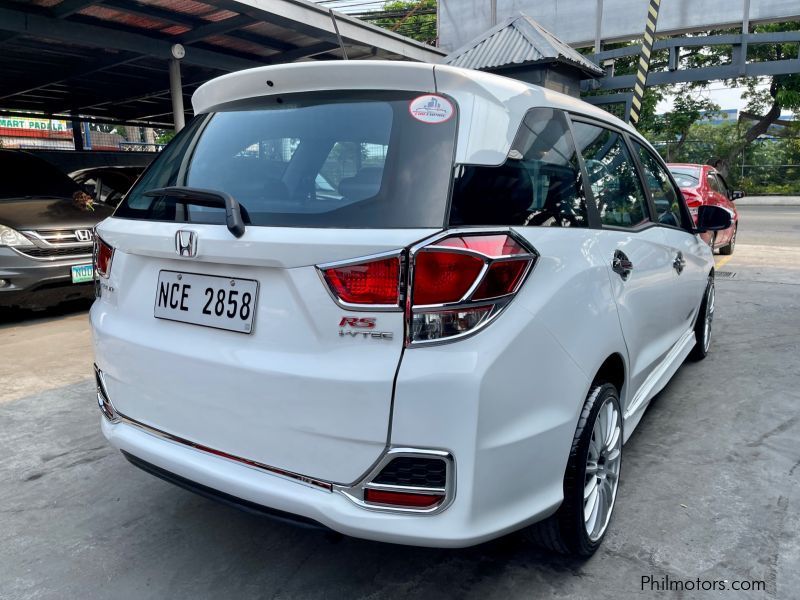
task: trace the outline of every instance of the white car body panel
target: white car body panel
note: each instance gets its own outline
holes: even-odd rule
[[[609,357],[618,357],[626,371],[620,392],[627,440],[653,396],[667,383],[694,345],[693,326],[713,261],[710,249],[698,237],[673,228],[654,226],[638,232],[584,228],[513,227],[540,255],[531,273],[508,308],[479,333],[450,344],[403,348],[404,313],[343,310],[332,300],[314,265],[400,250],[436,233],[437,229],[339,229],[248,226],[242,238],[234,239],[224,226],[110,219],[97,226],[99,235],[116,249],[109,279],[101,282],[103,293],[90,311],[98,363],[115,409],[130,420],[102,421],[103,433],[115,447],[178,476],[250,502],[311,518],[342,533],[375,540],[418,545],[456,547],[483,542],[551,515],[562,502],[564,472],[579,415],[596,373]],[[503,164],[526,111],[533,107],[552,107],[596,118],[633,134],[635,130],[599,109],[564,95],[492,75],[438,65],[352,61],[267,67],[226,75],[201,86],[192,97],[196,114],[254,97],[316,90],[369,89],[406,90],[447,95],[457,103],[459,123],[455,153],[456,164]],[[324,490],[156,435],[148,427],[230,455],[333,484],[356,485],[391,446],[447,451],[455,463],[454,501],[438,514],[399,514],[360,507],[337,489]],[[157,276],[161,269],[254,279],[261,285],[254,334],[248,335],[153,319]],[[343,339],[337,324],[345,316],[377,318],[377,329],[393,334],[390,340]],[[197,258],[178,258],[174,235],[183,228],[199,235]],[[621,248],[635,265],[627,282],[611,270],[611,258]],[[686,269],[679,276],[672,264],[678,250],[686,257]]]
[[[338,323],[347,312],[332,302],[316,271],[314,264],[397,249],[432,233],[428,230],[354,230],[336,252],[331,249],[335,230],[304,231],[286,228],[250,227],[242,238],[235,241],[225,227],[193,224],[187,228],[199,233],[198,257],[189,261],[175,255],[175,233],[186,225],[109,219],[98,229],[102,238],[117,248],[108,287],[114,288],[97,303],[93,312],[96,348],[115,407],[129,417],[200,444],[305,475],[339,483],[355,482],[379,457],[387,443],[393,381],[402,349],[403,313],[379,313],[376,330],[393,333],[393,340],[370,341],[340,337]],[[158,271],[164,269],[259,280],[260,288],[254,331],[249,335],[154,319],[153,312]]]

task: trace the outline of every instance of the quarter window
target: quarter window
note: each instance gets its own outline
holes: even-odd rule
[[[727,198],[729,195],[728,189],[726,185],[724,180],[718,172],[713,175],[716,185],[716,189]]]
[[[547,108],[535,108],[528,112],[516,137],[505,163],[499,166],[484,166],[468,165],[457,168],[450,219],[451,225],[516,225],[570,227],[587,227],[588,223],[585,198],[577,155],[565,116],[561,111]]]
[[[584,159],[591,187],[603,225],[625,227],[636,227],[648,221],[649,217],[644,192],[631,156],[621,135],[608,129],[577,121],[574,128],[576,144]]]
[[[637,142],[633,142],[638,153],[645,177],[655,208],[658,222],[669,226],[681,227],[683,223],[679,194],[673,186],[667,174],[658,161],[649,150]]]

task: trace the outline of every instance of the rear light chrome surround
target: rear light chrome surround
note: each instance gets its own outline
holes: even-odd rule
[[[532,271],[539,257],[538,253],[529,243],[510,228],[493,227],[489,228],[466,228],[446,230],[413,246],[409,251],[408,286],[406,297],[406,347],[412,347],[448,343],[474,335],[488,325],[508,306]],[[455,301],[432,304],[414,304],[414,287],[417,283],[415,272],[417,258],[424,252],[460,253],[476,257],[484,263],[480,272],[461,298]],[[464,330],[459,333],[431,339],[419,339],[418,335],[429,317],[441,320],[449,317],[463,321]],[[490,287],[489,275],[493,265],[511,261],[521,263],[507,289],[498,295],[485,295]],[[501,236],[511,241],[514,246],[507,251],[492,247],[492,243],[482,243]],[[470,248],[470,238],[475,238],[475,243]]]
[[[342,486],[334,485],[334,491],[341,493],[360,507],[374,511],[398,513],[430,515],[440,513],[452,503],[456,492],[455,462],[452,455],[447,451],[439,450],[396,447],[388,450],[365,477],[358,483],[352,486]],[[389,463],[400,457],[434,458],[444,462],[446,470],[444,486],[431,487],[383,484],[374,482]],[[370,496],[379,497],[381,501],[373,501]],[[398,502],[392,503],[390,498],[396,498]]]
[[[106,386],[104,377],[102,372],[95,363],[94,367],[96,383],[96,394],[98,405],[104,417],[111,423],[118,423],[120,420],[119,414],[115,409],[109,397]]]

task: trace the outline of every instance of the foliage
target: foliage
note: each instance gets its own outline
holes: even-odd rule
[[[701,117],[720,109],[701,94],[710,83],[706,80],[677,86],[649,87],[645,92],[638,128],[653,141],[667,160],[714,164],[727,175],[732,184],[743,188],[750,193],[800,193],[800,127],[774,129],[774,125],[783,113],[793,112],[800,118],[800,73],[760,78],[736,78],[725,82],[728,86],[745,88],[742,98],[747,101],[745,111],[758,118],[714,125]],[[679,55],[680,69],[691,69],[730,64],[733,46],[683,47]],[[748,62],[788,60],[798,57],[798,43],[748,45]],[[800,30],[800,22],[784,22],[754,26],[753,33],[765,33]],[[615,75],[635,74],[638,55],[617,58],[614,65]],[[653,52],[651,72],[667,68],[667,51]],[[667,95],[674,97],[672,110],[662,115],[656,115],[656,105]],[[697,32],[693,37],[723,34],[740,34],[739,30]],[[628,45],[624,43],[603,46],[605,51]],[[782,136],[778,139],[772,137],[777,133]]]
[[[392,15],[372,21],[377,25],[422,42],[432,44],[437,40],[437,16],[435,12],[437,4],[436,0],[394,0],[384,3],[383,11]],[[423,10],[428,11],[433,10],[434,12],[423,14],[414,14]]]
[[[667,146],[667,151],[664,157],[666,161],[673,161],[679,153],[688,139],[691,127],[703,117],[712,117],[721,109],[718,105],[702,95],[692,91],[689,86],[681,86],[675,95],[671,111],[659,115],[655,115],[655,105],[662,95],[663,91],[655,90],[650,92],[648,101],[643,104],[643,117],[640,121],[639,128],[644,134],[653,139],[674,140],[674,143]]]
[[[175,130],[167,129],[156,129],[155,132],[156,136],[155,141],[158,144],[167,144],[176,134]]]

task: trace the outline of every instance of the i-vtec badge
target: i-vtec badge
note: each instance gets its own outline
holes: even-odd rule
[[[374,331],[376,324],[376,318],[369,318],[349,317],[345,316],[341,318],[339,325],[339,336],[343,337],[347,336],[352,337],[372,338],[377,339],[393,339],[393,332],[382,332]]]

